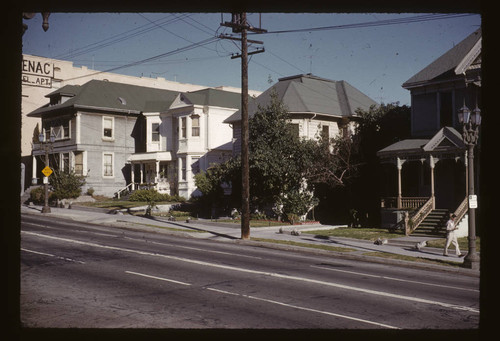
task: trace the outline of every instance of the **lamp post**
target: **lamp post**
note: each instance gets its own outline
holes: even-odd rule
[[[464,143],[467,147],[468,161],[468,191],[469,205],[468,212],[469,216],[468,223],[468,253],[464,260],[464,266],[473,269],[479,269],[479,257],[476,252],[476,232],[475,219],[476,197],[474,193],[474,148],[477,143],[479,134],[479,128],[481,124],[481,114],[476,102],[476,108],[471,112],[465,104],[465,99],[464,102],[464,106],[459,110],[458,117],[459,121],[463,126],[462,134]]]
[[[40,140],[41,147],[45,152],[45,163],[46,167],[49,166],[49,150],[52,150],[54,141],[55,141],[55,137],[52,133],[50,136],[50,141],[46,141],[46,138],[44,133],[40,133],[39,138],[39,142]],[[44,206],[42,209],[42,213],[51,213],[51,210],[48,204],[48,176],[45,176],[44,179],[45,194],[44,197]]]

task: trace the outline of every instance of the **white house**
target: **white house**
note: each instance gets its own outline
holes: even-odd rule
[[[168,109],[160,112],[143,112],[146,131],[145,150],[131,155],[128,159],[131,165],[132,178],[135,183],[143,184],[154,183],[159,192],[172,194],[176,193],[186,198],[200,194],[196,189],[194,175],[209,168],[211,164],[225,162],[232,154],[232,128],[222,122],[240,108],[241,94],[215,89],[204,89],[197,91],[178,94]]]

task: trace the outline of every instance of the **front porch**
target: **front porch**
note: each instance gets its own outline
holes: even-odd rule
[[[434,233],[441,233],[449,213],[456,213],[459,222],[465,216],[467,205],[466,189],[467,183],[466,151],[460,134],[452,128],[445,127],[430,139],[413,139],[400,141],[377,152],[383,166],[383,188],[381,202],[381,225],[386,228],[393,229],[403,229],[407,235],[413,233],[417,228],[427,226],[429,231],[433,229]],[[431,223],[431,216],[435,221]]]
[[[173,160],[170,152],[152,152],[148,153],[136,153],[127,158],[130,165],[130,182],[126,187],[114,194],[119,198],[125,193],[140,189],[154,189],[163,194],[173,195],[177,192],[176,183],[177,174],[176,167],[177,162]]]

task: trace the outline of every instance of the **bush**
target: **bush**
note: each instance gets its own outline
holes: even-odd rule
[[[45,189],[43,185],[32,190],[31,189],[30,196],[30,201],[34,203],[35,204],[44,204],[45,202]],[[54,194],[53,193],[49,191],[49,202],[51,202],[55,200]]]
[[[143,202],[186,202],[185,198],[175,195],[172,196],[167,194],[160,194],[157,190],[153,189],[141,189],[135,191],[130,195],[128,200],[132,201]]]
[[[55,170],[49,178],[49,182],[52,188],[54,197],[60,200],[63,199],[67,199],[76,198],[80,196],[82,191],[81,187],[85,184],[85,178],[76,174],[72,172],[67,172],[63,171]]]

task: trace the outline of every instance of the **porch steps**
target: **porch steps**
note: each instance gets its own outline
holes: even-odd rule
[[[440,237],[446,237],[446,223],[449,218],[449,209],[435,209],[429,213],[429,214],[422,222],[412,234],[413,235],[426,235]]]

